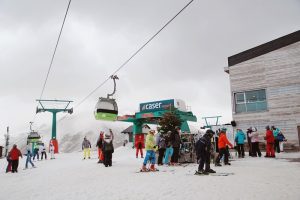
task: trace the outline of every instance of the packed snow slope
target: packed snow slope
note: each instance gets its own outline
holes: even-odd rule
[[[163,200],[224,199],[228,199],[232,200],[237,199],[262,199],[266,200],[287,199],[293,199],[298,200],[300,196],[300,162],[291,162],[284,158],[300,158],[300,153],[282,153],[278,155],[276,159],[258,158],[254,158],[234,159],[231,166],[211,167],[218,172],[231,172],[235,175],[225,176],[197,176],[193,175],[197,168],[197,164],[191,164],[185,167],[181,166],[171,167],[164,166],[159,168],[159,172],[136,173],[142,165],[142,158],[136,159],[134,149],[127,146],[116,149],[113,155],[113,166],[106,168],[101,164],[97,164],[97,153],[92,151],[92,159],[88,160],[82,160],[82,152],[55,155],[57,158],[53,160],[39,161],[34,162],[38,168],[23,170],[25,163],[25,158],[21,159],[19,167],[19,172],[17,174],[5,173],[6,162],[5,158],[0,160],[0,189],[1,187],[0,199],[11,200],[31,199],[56,200],[92,200],[96,199],[117,200],[141,200],[148,199]]]

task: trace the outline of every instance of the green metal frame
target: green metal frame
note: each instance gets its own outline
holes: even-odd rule
[[[69,104],[74,101],[64,100],[45,100],[37,99],[38,102],[41,107],[42,108],[38,108],[37,106],[36,113],[45,112],[51,112],[52,114],[52,139],[56,139],[56,117],[57,113],[62,112],[69,112],[67,113],[72,114],[73,112],[73,108],[68,109]],[[42,102],[61,102],[66,103],[66,106],[63,108],[62,109],[48,108],[45,107]]]

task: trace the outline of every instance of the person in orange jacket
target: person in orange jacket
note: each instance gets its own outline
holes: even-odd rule
[[[98,163],[103,163],[104,159],[104,155],[102,150],[103,146],[104,136],[104,132],[102,131],[100,131],[100,134],[98,139],[97,142],[96,146],[98,147]]]
[[[271,157],[275,158],[274,144],[275,140],[272,130],[271,131],[269,126],[266,126],[266,134],[265,139],[267,144],[266,145],[266,153],[265,157]]]
[[[232,149],[233,147],[233,146],[228,140],[226,136],[226,128],[222,128],[220,132],[219,138],[218,142],[219,154],[216,160],[215,166],[223,166],[220,163],[220,161],[224,154],[224,161],[225,165],[230,165],[229,160],[228,162],[229,154],[229,153],[227,149],[226,148],[228,144]]]

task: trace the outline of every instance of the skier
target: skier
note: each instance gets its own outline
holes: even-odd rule
[[[154,130],[150,130],[150,131],[146,138],[146,154],[141,171],[141,172],[152,171],[157,171],[156,167],[155,169],[155,165],[156,157],[155,152],[157,148],[157,146],[155,144],[155,140],[154,135],[155,131]],[[150,166],[150,169],[147,169],[146,165],[149,160],[151,164]]]
[[[158,160],[158,165],[163,165],[162,159],[163,161],[164,154],[166,150],[166,140],[164,135],[162,134],[164,133],[159,133],[157,139],[156,143],[158,146],[159,153]]]
[[[229,154],[228,150],[226,150],[227,145],[229,145],[232,149],[233,147],[233,146],[228,140],[226,136],[226,128],[222,128],[220,132],[220,134],[218,142],[219,154],[216,160],[215,166],[223,166],[220,163],[220,161],[224,154],[224,161],[225,165],[231,165],[228,160]]]
[[[273,148],[274,144],[274,136],[272,130],[271,131],[269,126],[266,126],[266,134],[265,139],[267,144],[266,145],[266,153],[265,157],[270,157],[275,158],[275,154],[274,147]]]
[[[8,153],[7,158],[6,157],[8,164],[7,163],[6,173],[13,171],[12,170],[12,162],[10,153]]]
[[[246,140],[245,134],[241,129],[237,129],[237,133],[235,137],[235,141],[237,146],[238,152],[238,157],[240,158],[242,157],[243,159],[245,155],[244,152],[244,144],[245,138]]]
[[[114,153],[113,138],[114,138],[113,135],[112,131],[110,128],[110,133],[106,133],[105,136],[103,144],[104,161],[103,164],[104,162],[105,167],[112,166],[112,153]]]
[[[103,147],[103,141],[104,137],[103,139],[104,132],[102,131],[101,130],[99,137],[97,141],[96,147],[98,147],[98,159],[99,159],[98,163],[103,163],[104,157],[102,149]]]
[[[214,134],[215,133],[211,130],[207,130],[205,134],[196,142],[195,146],[196,150],[197,160],[201,160],[199,161],[198,172],[197,170],[196,174],[202,174],[207,175],[210,173],[215,173],[217,172],[210,168],[210,163],[211,153],[212,147],[211,140]],[[205,163],[205,170],[203,170],[204,166]]]
[[[275,152],[280,153],[280,147],[279,143],[280,141],[278,139],[278,134],[280,133],[280,129],[275,127],[276,126],[272,126],[271,129],[273,131],[274,139],[274,151],[277,151]]]
[[[39,159],[39,145],[37,144],[34,145],[33,155],[33,159],[34,161],[36,156],[38,161]]]
[[[251,140],[252,151],[251,154],[252,157],[257,157],[257,156],[261,157],[261,152],[259,146],[259,135],[257,131],[256,127],[252,127],[254,128],[251,128],[251,133],[250,131],[249,136]]]
[[[32,161],[32,159],[31,161],[32,155],[30,145],[28,145],[26,151],[28,153],[24,154],[27,156],[26,161],[25,168],[23,169],[28,169],[28,163],[30,163],[34,169],[35,167],[35,166]]]
[[[170,159],[170,158],[172,155],[173,154],[173,150],[172,146],[171,139],[170,140],[171,134],[173,132],[169,131],[167,133],[166,139],[165,143],[166,141],[166,149],[165,153],[164,162],[165,165],[169,165]]]
[[[175,127],[175,131],[171,134],[171,138],[173,150],[173,153],[171,159],[171,165],[177,165],[178,163],[179,153],[179,149],[181,144],[180,131],[180,127],[176,126],[178,127]]]
[[[144,143],[142,135],[138,135],[136,138],[135,142],[136,154],[136,158],[138,158],[138,154],[140,151],[141,157],[142,159],[143,157],[143,153]]]
[[[82,143],[82,149],[84,153],[84,158],[82,159],[86,159],[86,157],[87,155],[89,160],[90,158],[90,154],[91,144],[89,140],[85,137],[84,138],[84,139]]]
[[[55,148],[52,142],[52,140],[50,143],[49,150],[51,157],[51,159],[55,159],[54,152],[55,152]]]
[[[18,172],[19,158],[20,156],[22,159],[22,155],[19,149],[18,149],[16,144],[14,144],[12,149],[11,150],[9,154],[10,154],[12,162],[12,173]]]
[[[44,155],[46,160],[47,158],[46,149],[44,143],[40,145],[39,148],[41,155],[41,160],[43,160]]]

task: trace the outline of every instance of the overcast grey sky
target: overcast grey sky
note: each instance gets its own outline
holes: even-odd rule
[[[222,69],[227,66],[227,57],[298,30],[300,26],[300,0],[295,0],[196,0],[164,30],[139,54],[118,73],[119,78],[116,97],[118,101],[120,114],[131,114],[138,110],[138,103],[173,98],[184,99],[198,118],[199,124],[203,124],[202,116],[223,115],[222,122],[231,122],[231,104],[228,74]],[[73,0],[69,12],[43,98],[74,100],[74,106],[110,75],[189,1],[185,0]],[[1,71],[0,88],[0,133],[4,133],[8,124],[14,134],[28,129],[29,122],[34,118],[36,104],[35,99],[39,98],[66,8],[69,0],[0,0],[0,67]],[[91,125],[96,123],[92,115],[94,107],[99,96],[104,96],[112,91],[112,81],[102,87],[78,108],[74,110],[74,114],[67,120],[71,125],[73,119],[81,122],[77,129],[88,130]],[[51,115],[46,113],[36,115],[36,127],[44,127],[51,126]],[[109,121],[108,126],[119,126],[119,122],[113,124]],[[62,121],[58,128],[67,128]]]

